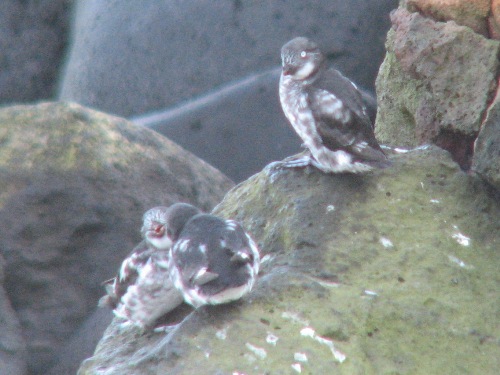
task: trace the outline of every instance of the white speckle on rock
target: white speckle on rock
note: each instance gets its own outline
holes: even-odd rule
[[[471,239],[468,237],[459,232],[457,233],[452,234],[452,238],[456,240],[457,243],[461,245],[466,247],[470,245]]]
[[[381,237],[379,240],[380,243],[386,248],[390,248],[394,247],[394,246],[391,240],[385,237]]]
[[[227,327],[220,330],[218,330],[215,334],[217,338],[221,340],[225,340],[227,337]]]
[[[333,355],[335,360],[336,360],[340,363],[344,362],[346,358],[346,355],[335,348],[333,341],[317,335],[314,329],[310,327],[304,327],[300,332],[301,335],[305,337],[309,337],[313,339],[317,342],[328,347]]]
[[[267,353],[265,349],[255,346],[250,343],[247,342],[245,345],[255,356],[261,359],[265,359],[267,357]]]
[[[329,212],[333,212],[335,210],[335,206],[333,205],[329,205],[326,207],[326,211]]]
[[[298,373],[301,373],[302,372],[302,368],[300,363],[293,363],[291,366],[293,370],[294,370]]]
[[[460,267],[466,269],[472,269],[475,268],[471,265],[469,265],[464,262],[458,258],[454,256],[450,255],[448,257],[451,262],[456,264]]]
[[[400,148],[394,148],[393,151],[397,153],[407,153],[411,150]]]
[[[308,360],[306,353],[299,352],[295,352],[297,353],[294,353],[294,360],[300,362],[307,362]]]
[[[315,335],[315,330],[313,328],[309,327],[304,327],[300,332],[301,335],[303,336],[310,337],[314,337]]]
[[[308,277],[312,280],[316,282],[320,285],[327,288],[337,288],[341,285],[337,282],[329,281],[327,280],[323,280],[319,278],[313,277]]]
[[[266,342],[271,345],[275,347],[279,339],[279,337],[278,337],[272,333],[268,332],[266,339]]]

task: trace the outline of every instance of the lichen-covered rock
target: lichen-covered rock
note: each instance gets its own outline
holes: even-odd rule
[[[120,330],[116,321],[111,324],[92,357],[82,364],[78,374],[235,374],[285,374],[296,373],[321,374],[373,374],[494,373],[499,366],[500,328],[497,323],[500,304],[498,299],[500,255],[498,250],[500,209],[498,200],[491,196],[481,179],[463,173],[444,150],[430,148],[392,157],[393,167],[366,175],[325,175],[314,169],[282,170],[270,167],[234,188],[214,210],[215,214],[240,220],[257,240],[263,255],[269,255],[255,289],[242,301],[227,305],[201,308],[188,317],[169,335],[155,333],[141,334],[135,330]]]
[[[475,144],[472,169],[479,173],[483,178],[500,192],[500,98],[497,93],[496,99],[490,107],[487,116],[476,140]]]
[[[387,53],[376,82],[379,107],[376,128],[376,134],[381,142],[396,145],[415,146],[423,143],[432,142],[449,151],[457,162],[465,169],[470,167],[474,141],[479,131],[485,112],[497,86],[496,78],[500,43],[486,38],[473,32],[470,28],[458,25],[452,21],[445,23],[426,18],[418,13],[410,13],[405,8],[400,8],[391,15],[393,27],[388,34],[386,45]]]
[[[460,25],[467,26],[483,36],[488,37],[488,17],[490,13],[491,5],[491,0],[404,0],[403,3],[412,11],[417,11],[426,16],[438,21],[448,21],[452,20]]]
[[[58,351],[70,335],[95,308],[98,298],[103,292],[100,282],[114,275],[122,259],[140,240],[140,228],[143,211],[153,206],[170,204],[177,201],[187,201],[208,210],[212,208],[232,185],[229,179],[212,167],[155,132],[132,124],[122,119],[94,111],[74,104],[48,103],[32,106],[17,106],[1,109],[0,114],[0,184],[2,188],[0,198],[0,250],[5,260],[5,289],[21,324],[23,336],[27,338],[30,372],[45,373],[54,362]],[[72,358],[82,354],[76,352]]]

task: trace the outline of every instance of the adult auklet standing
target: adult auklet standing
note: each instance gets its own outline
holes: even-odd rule
[[[169,276],[168,265],[169,250],[175,242],[187,221],[201,211],[194,206],[184,203],[177,203],[169,207],[156,207],[149,210],[143,215],[143,225],[141,231],[144,239],[129,255],[122,263],[117,276],[105,283],[107,295],[101,298],[99,305],[112,307],[116,316],[123,318],[129,323],[144,328],[153,326],[157,319],[169,312],[182,303],[183,297],[173,285]]]
[[[281,166],[288,167],[304,167],[310,164],[327,173],[340,173],[344,172],[357,173],[368,171],[377,168],[387,167],[390,163],[375,138],[372,124],[362,99],[362,94],[355,85],[338,71],[326,67],[326,59],[316,44],[305,37],[297,37],[284,44],[281,50],[282,70],[279,86],[279,95],[283,111],[296,132],[302,139],[307,150],[302,156],[286,158]]]
[[[258,247],[250,236],[237,221],[229,220],[224,220],[213,215],[205,214],[200,214],[195,216],[186,224],[177,241],[170,251],[169,263],[170,275],[175,286],[182,294],[185,301],[196,308],[209,304],[213,305],[225,303],[239,299],[252,289],[259,270],[260,258]]]

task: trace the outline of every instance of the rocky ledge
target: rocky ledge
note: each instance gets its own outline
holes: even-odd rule
[[[498,295],[500,256],[498,250],[499,216],[500,210],[498,197],[477,176],[465,174],[444,150],[429,148],[391,156],[395,166],[366,175],[325,175],[314,169],[284,170],[272,165],[234,188],[214,210],[215,214],[240,220],[259,242],[265,260],[257,286],[243,301],[222,306],[201,308],[189,315],[170,333],[141,333],[134,329],[120,330],[116,319],[107,329],[93,356],[82,364],[78,374],[189,374],[202,372],[207,374],[260,373],[278,374],[301,373],[315,374],[448,373],[494,373],[499,366],[500,330],[498,323]]]

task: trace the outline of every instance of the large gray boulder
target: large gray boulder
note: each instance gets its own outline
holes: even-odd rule
[[[203,2],[192,0],[179,2],[173,1],[123,2],[119,1],[85,0],[76,3],[73,39],[65,70],[61,77],[60,99],[74,101],[108,112],[129,117],[168,107],[208,91],[225,83],[277,66],[281,47],[284,42],[299,35],[310,36],[324,48],[327,55],[348,76],[362,86],[372,90],[375,76],[384,53],[383,42],[389,25],[388,12],[397,6],[397,0],[366,1],[362,0],[317,0],[306,2],[284,2],[275,0],[266,2],[232,1]]]
[[[2,0],[0,4],[0,104],[23,102],[52,98],[56,93],[56,84],[68,40],[71,11],[73,0]]]
[[[19,320],[29,355],[27,359],[30,374],[45,374],[54,363],[65,342],[95,309],[98,299],[103,292],[101,282],[114,276],[122,259],[139,242],[143,211],[155,206],[171,204],[178,201],[187,201],[209,211],[234,183],[215,169],[157,133],[115,117],[84,108],[76,104],[46,103],[34,106],[15,106],[0,110],[0,164],[2,193],[0,200],[0,251],[6,262],[4,288]],[[67,357],[77,362],[85,352],[79,350]]]
[[[256,288],[240,302],[197,310],[168,335],[153,333],[141,334],[135,330],[120,330],[116,320],[110,325],[92,357],[82,364],[78,374],[210,374],[261,373],[284,374],[304,373],[317,374],[445,374],[468,373],[494,374],[500,366],[498,313],[500,306],[498,291],[500,212],[499,201],[477,176],[464,174],[446,151],[430,148],[392,157],[393,167],[366,175],[326,175],[315,169],[282,170],[270,167],[234,188],[215,209],[215,214],[240,220],[257,240],[263,255],[270,258],[264,263]]]
[[[5,260],[0,253],[0,320],[1,324],[0,337],[0,367],[3,375],[27,375],[27,356],[26,343],[23,337],[21,327],[18,319],[13,309],[4,286],[5,274]]]
[[[170,109],[132,118],[131,121],[159,132],[217,168],[236,182],[242,181],[261,170],[269,162],[282,159],[300,151],[300,139],[295,133],[282,111],[277,90],[281,68],[250,76],[203,96],[189,101],[180,106]]]

